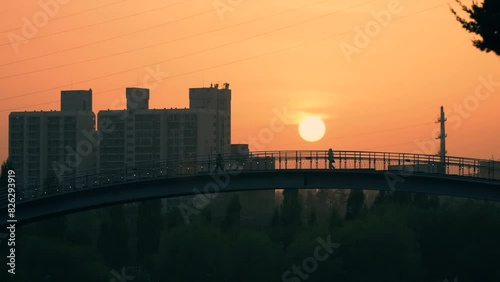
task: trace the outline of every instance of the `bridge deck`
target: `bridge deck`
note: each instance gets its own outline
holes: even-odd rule
[[[61,176],[48,179],[43,183],[17,183],[16,203],[31,201],[55,195],[71,193],[83,189],[92,189],[147,180],[182,177],[209,174],[214,171],[218,159],[214,156],[200,156],[166,160],[158,160],[88,171],[79,175]],[[407,175],[416,174],[438,175],[451,177],[459,176],[465,179],[487,180],[495,182],[500,180],[500,167],[499,162],[487,160],[447,156],[443,164],[439,156],[405,153],[354,151],[334,151],[334,171],[363,171],[367,170],[400,172]],[[226,155],[222,160],[222,164],[225,170],[264,171],[289,170],[330,170],[330,160],[327,151],[267,151],[263,152],[254,152],[248,155]],[[0,197],[0,207],[5,207],[7,203],[6,190]]]

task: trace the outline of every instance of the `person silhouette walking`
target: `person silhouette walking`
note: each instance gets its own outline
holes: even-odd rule
[[[330,148],[328,152],[329,168],[330,169],[335,169],[334,164],[335,163],[333,150]]]
[[[222,163],[222,156],[220,152],[217,156],[216,161],[216,166],[214,170],[214,172],[217,172],[218,169],[221,169],[219,170],[224,171],[224,169]]]

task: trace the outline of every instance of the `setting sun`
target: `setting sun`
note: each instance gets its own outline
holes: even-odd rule
[[[307,117],[300,122],[299,127],[299,133],[302,138],[306,141],[311,142],[315,142],[319,140],[324,137],[325,131],[325,125],[323,121],[319,118],[315,117]]]

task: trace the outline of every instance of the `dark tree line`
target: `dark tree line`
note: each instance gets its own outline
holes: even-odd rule
[[[240,221],[242,206],[236,193],[225,206],[226,212],[221,224],[212,220],[209,206],[186,225],[176,208],[162,215],[160,200],[147,201],[137,204],[137,218],[129,216],[134,207],[117,206],[48,220],[19,229],[19,281],[109,281],[114,278],[113,273],[121,273],[122,267],[131,265],[142,266],[144,273],[134,273],[135,282],[152,281],[281,281],[283,273],[295,266],[302,266],[304,259],[311,257],[319,244],[318,240],[330,240],[341,245],[326,260],[319,262],[315,271],[308,273],[307,281],[339,281],[343,282],[360,281],[452,281],[456,277],[461,281],[477,281],[478,277],[487,281],[500,281],[498,249],[500,249],[500,206],[492,203],[398,192],[380,192],[371,206],[362,190],[354,190],[346,194],[345,203],[338,202],[336,197],[344,199],[343,193],[319,191],[315,194],[294,190],[285,190],[283,201],[276,209],[265,230],[247,227]],[[130,233],[130,226],[137,223],[137,233]],[[136,247],[136,262],[132,259]],[[131,244],[135,237],[137,245]]]

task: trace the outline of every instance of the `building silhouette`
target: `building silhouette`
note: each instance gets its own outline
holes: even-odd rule
[[[275,160],[269,157],[252,157],[247,144],[231,144],[231,91],[228,83],[221,85],[213,84],[209,87],[189,88],[189,108],[177,109],[149,109],[150,90],[145,88],[126,88],[126,108],[119,110],[103,110],[98,112],[96,130],[96,117],[92,110],[92,90],[81,90],[61,91],[61,111],[12,112],[9,117],[9,156],[15,167],[18,186],[41,194],[50,192],[43,186],[52,187],[55,181],[59,182],[60,189],[84,188],[85,183],[73,180],[78,176],[87,176],[79,179],[85,179],[96,171],[104,172],[118,167],[133,170],[134,178],[137,172],[136,167],[140,164],[171,160],[175,162],[181,159],[186,160],[202,156],[215,156],[220,153],[225,157],[224,165],[225,169],[235,169],[239,166],[248,169],[272,169]],[[260,191],[251,193],[237,193],[245,205],[241,215],[248,223],[262,225],[268,221],[274,209],[274,191]],[[212,204],[215,218],[223,218],[225,209],[231,198],[227,195],[221,195]],[[191,201],[189,197],[182,197],[163,201],[168,207],[176,207],[179,203]]]
[[[149,109],[149,90],[142,88],[126,88],[127,109],[119,110],[106,110],[98,112],[98,130],[102,140],[97,148],[98,162],[99,169],[105,169],[127,164],[131,170],[138,164],[146,162],[165,160],[189,159],[204,155],[212,155],[230,153],[230,138],[231,134],[230,121],[230,113],[231,91],[228,87],[220,89],[216,85],[209,88],[191,88],[189,93],[190,101],[190,108],[180,109]]]
[[[96,164],[95,153],[93,145],[86,136],[95,134],[95,116],[92,110],[92,90],[61,91],[61,111],[11,112],[9,116],[9,156],[15,167],[18,187],[24,187],[28,189],[36,189],[42,186],[49,175],[60,178],[75,176],[89,169],[95,168]]]
[[[231,133],[231,91],[228,84],[224,84],[222,89],[217,83],[208,88],[193,88],[189,90],[190,108],[180,109],[149,109],[150,91],[144,88],[126,88],[127,108],[122,110],[109,110],[99,111],[96,130],[96,119],[92,109],[92,90],[79,90],[61,91],[60,111],[11,112],[9,118],[9,156],[15,166],[20,187],[35,189],[42,187],[47,178],[57,177],[58,181],[63,182],[68,179],[83,175],[89,170],[104,169],[125,165],[133,168],[138,163],[159,160],[190,158],[203,155],[229,154]],[[64,187],[72,187],[76,183],[60,183]]]
[[[214,149],[216,152],[225,153],[230,153],[231,135],[231,91],[227,82],[219,89],[219,84],[212,85],[208,88],[190,88],[189,93],[190,109],[205,110],[215,114],[215,133],[216,145]]]
[[[479,162],[479,175],[480,177],[489,178],[500,180],[500,162],[492,159],[491,161],[485,161]]]

